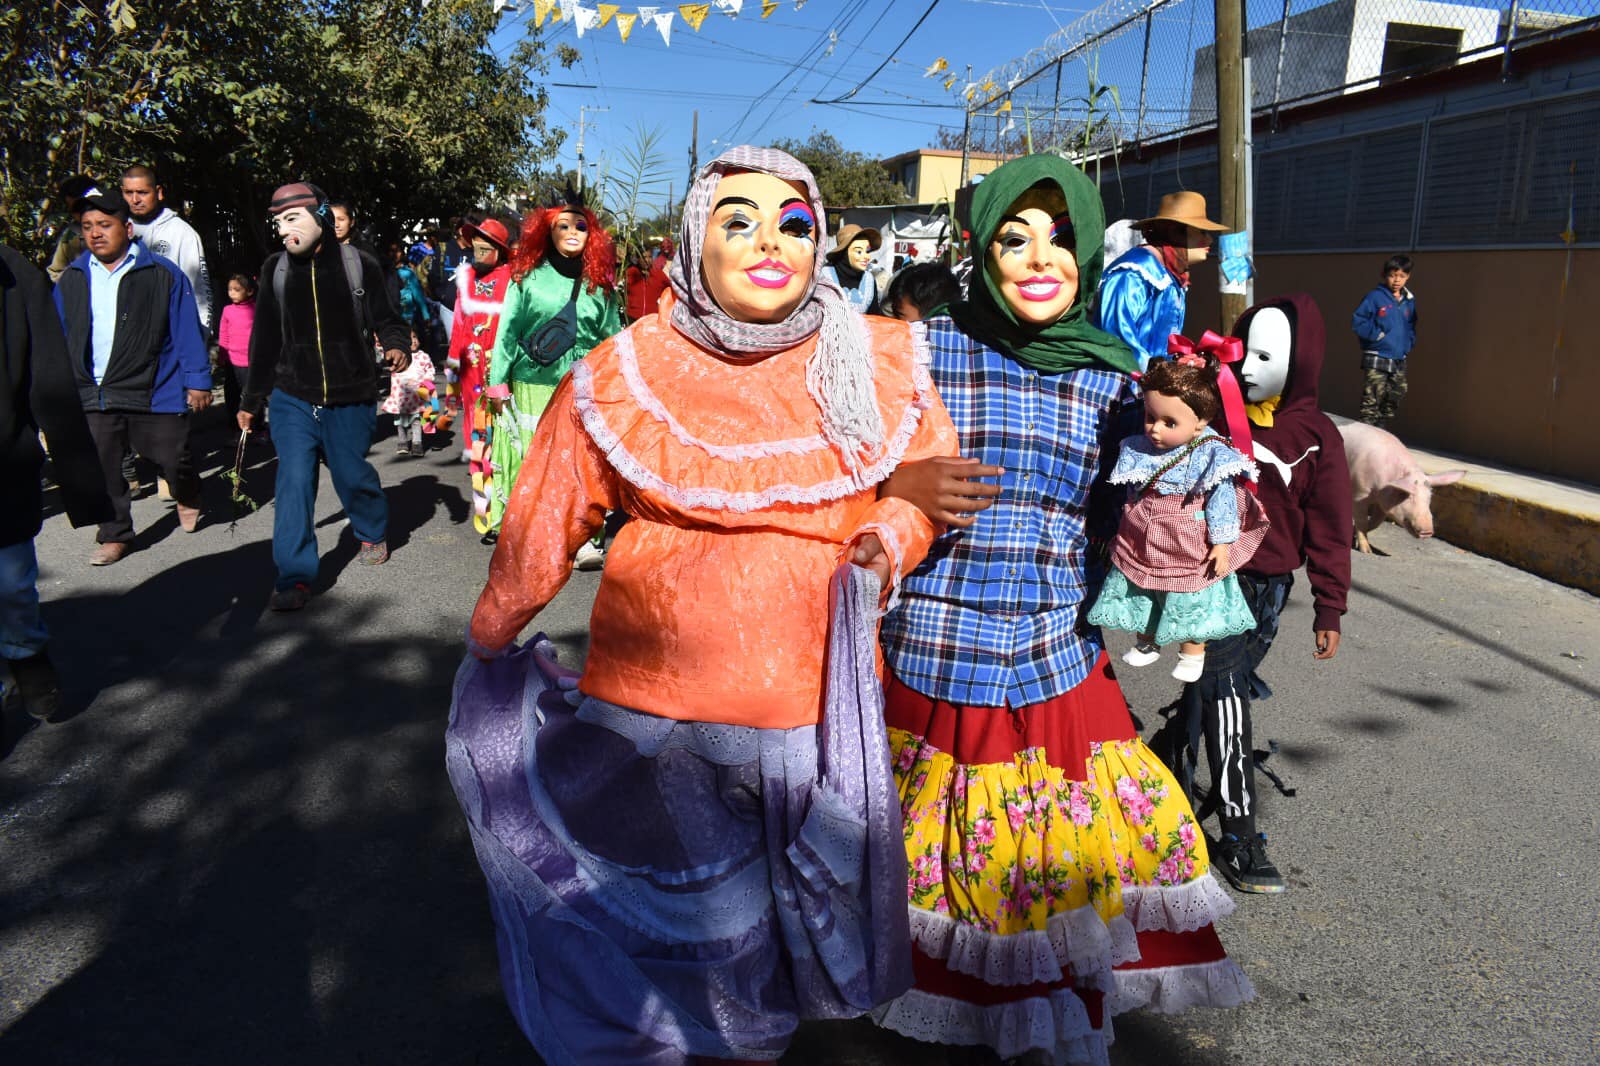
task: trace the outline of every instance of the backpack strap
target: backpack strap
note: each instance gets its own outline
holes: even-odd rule
[[[373,332],[366,314],[365,290],[363,286],[364,272],[359,251],[349,244],[340,244],[341,260],[351,294],[355,321],[366,335]],[[285,295],[288,266],[288,252],[282,252],[279,256],[274,267],[271,282],[273,293],[279,309],[282,335],[288,336],[288,320]]]

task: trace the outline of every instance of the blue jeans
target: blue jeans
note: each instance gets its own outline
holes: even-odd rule
[[[32,538],[0,549],[0,658],[11,660],[28,658],[44,650],[49,635],[41,617],[36,583],[38,574],[34,543]]]
[[[352,533],[362,542],[373,543],[385,540],[389,509],[378,474],[366,459],[376,422],[376,407],[370,403],[320,407],[274,389],[270,398],[273,441],[278,457],[274,509],[273,556],[277,571],[275,589],[284,590],[298,584],[313,585],[319,567],[314,522],[319,456],[327,465],[335,490],[351,522]]]

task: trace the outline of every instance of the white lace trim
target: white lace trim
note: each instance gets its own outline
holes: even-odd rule
[[[1222,458],[1208,460],[1207,476],[1203,482],[1190,488],[1190,492],[1209,492],[1225,480],[1243,474],[1251,481],[1259,482],[1259,470],[1255,462],[1233,447],[1230,442],[1219,434],[1212,433],[1205,439],[1217,441],[1232,454]],[[1124,466],[1123,458],[1120,454],[1118,460],[1106,483],[1116,485],[1143,484],[1159,465],[1147,466],[1141,470],[1138,463],[1131,462]],[[1184,466],[1191,464],[1200,452],[1198,448],[1195,454],[1185,459]],[[1150,453],[1136,453],[1144,456]]]
[[[706,441],[692,433],[678,421],[648,386],[639,369],[630,329],[617,335],[615,345],[618,355],[618,365],[630,393],[639,407],[664,425],[673,437],[685,445],[696,448],[715,458],[732,461],[789,454],[800,455],[830,448],[830,444],[820,433],[808,436],[748,444],[720,445]]]
[[[1232,897],[1208,873],[1182,885],[1170,886],[1123,886],[1122,895],[1125,916],[1137,931],[1164,931],[1187,933],[1208,925],[1213,925],[1234,912],[1236,905]]]
[[[1231,959],[1224,958],[1210,963],[1147,969],[1118,970],[1114,975],[1114,987],[1105,1000],[1106,1009],[1112,1016],[1134,1010],[1147,1010],[1164,1014],[1173,1014],[1195,1007],[1233,1008],[1255,998],[1253,986],[1240,966]]]
[[[1070,978],[1078,983],[1103,988],[1114,965],[1140,958],[1133,925],[1120,918],[1108,923],[1089,905],[1051,916],[1044,929],[1035,929],[1007,935],[990,933],[947,916],[915,908],[910,909],[912,939],[928,955],[945,961],[951,970],[976,977],[991,985],[1024,985],[1039,982],[1054,983]]]
[[[768,509],[780,503],[814,505],[868,491],[884,480],[899,462],[910,442],[924,411],[931,402],[921,388],[928,379],[926,372],[914,373],[913,396],[895,436],[877,462],[854,473],[811,486],[779,485],[757,492],[738,492],[711,486],[678,486],[667,483],[661,476],[646,467],[626,449],[595,406],[592,370],[581,360],[571,368],[575,406],[586,431],[619,475],[641,490],[657,493],[684,510],[725,510],[743,514]]]
[[[1107,1047],[1113,1038],[1109,1020],[1098,1030],[1093,1027],[1082,1000],[1068,988],[1054,991],[1047,997],[1032,997],[1010,1003],[982,1006],[913,989],[871,1012],[874,1023],[909,1037],[931,1043],[988,1046],[1004,1059],[1039,1050],[1046,1051],[1057,1066],[1108,1066]]]

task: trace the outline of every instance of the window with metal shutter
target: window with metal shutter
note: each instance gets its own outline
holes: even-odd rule
[[[1583,100],[1544,106],[1531,129],[1525,209],[1519,222],[1528,242],[1559,241],[1571,218],[1575,241],[1600,241],[1600,96],[1591,96]]]
[[[1419,247],[1516,243],[1526,239],[1515,224],[1515,206],[1526,114],[1520,111],[1505,111],[1458,119],[1434,121],[1430,129],[1418,243]]]
[[[1357,168],[1351,180],[1354,190],[1347,233],[1349,247],[1399,250],[1410,246],[1422,141],[1422,126],[1416,125],[1408,128],[1366,135],[1360,139]]]

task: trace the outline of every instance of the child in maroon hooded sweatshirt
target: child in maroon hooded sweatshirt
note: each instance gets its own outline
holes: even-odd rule
[[[1213,805],[1219,816],[1220,840],[1212,862],[1238,890],[1250,892],[1283,892],[1286,883],[1265,854],[1265,835],[1257,832],[1251,721],[1251,699],[1266,699],[1272,691],[1255,673],[1272,644],[1297,568],[1305,566],[1313,594],[1315,659],[1331,659],[1337,651],[1350,581],[1351,497],[1343,443],[1334,423],[1319,409],[1318,386],[1326,337],[1321,313],[1308,294],[1293,294],[1263,302],[1247,310],[1234,325],[1234,335],[1245,340],[1246,354],[1241,370],[1259,474],[1259,499],[1272,523],[1263,545],[1236,577],[1258,621],[1255,630],[1209,643],[1201,680],[1185,686],[1183,721],[1191,738],[1202,728],[1214,787],[1201,819]],[[1173,765],[1181,780],[1191,780],[1192,771]]]

